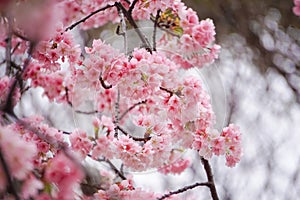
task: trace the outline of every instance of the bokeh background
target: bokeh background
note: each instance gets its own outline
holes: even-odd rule
[[[216,26],[217,36],[217,42],[222,46],[221,57],[215,64],[220,73],[226,93],[226,123],[234,122],[240,125],[243,133],[243,145],[244,151],[241,163],[232,169],[224,169],[218,160],[213,160],[212,164],[219,193],[221,199],[227,200],[232,199],[282,199],[300,199],[300,111],[299,107],[300,99],[300,18],[292,13],[293,0],[254,0],[250,1],[242,0],[185,0],[186,4],[196,10],[200,19],[212,18]],[[222,115],[217,109],[216,114]],[[214,96],[219,94],[216,88],[216,92]]]

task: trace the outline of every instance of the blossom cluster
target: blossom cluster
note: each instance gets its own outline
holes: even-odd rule
[[[209,159],[214,155],[225,156],[227,166],[234,167],[241,159],[241,133],[236,125],[231,124],[220,132],[215,129],[215,117],[209,97],[200,79],[194,76],[181,76],[184,71],[193,67],[201,67],[214,61],[218,56],[219,46],[215,43],[215,28],[212,19],[199,20],[196,13],[178,0],[131,0],[110,1],[112,0],[44,1],[24,0],[2,3],[0,9],[11,10],[8,16],[0,22],[0,50],[9,51],[2,65],[13,66],[0,80],[0,152],[5,161],[0,164],[0,197],[7,198],[11,195],[20,195],[23,199],[156,199],[161,195],[143,190],[135,185],[129,174],[117,169],[112,161],[121,162],[125,171],[144,171],[154,169],[163,174],[180,174],[191,165],[192,161],[183,154],[188,150],[197,151],[202,158]],[[78,128],[69,132],[61,130],[46,124],[42,116],[18,117],[9,106],[17,107],[23,94],[33,88],[43,88],[43,93],[50,101],[65,105],[82,114],[89,114],[83,110],[86,101],[93,102],[95,117],[88,123],[94,131],[88,131]],[[134,21],[141,20],[152,20],[163,32],[156,45],[151,46],[143,34],[138,35],[144,46],[135,48],[130,52],[123,53],[101,39],[94,39],[91,46],[81,45],[77,37],[86,30],[102,26],[107,23],[119,23],[123,16],[132,27],[138,26]],[[95,177],[101,177],[92,184],[87,167],[83,164],[89,160],[98,163],[106,163],[113,170],[109,171],[97,168]],[[15,194],[5,190],[16,183],[18,187]],[[29,7],[34,11],[26,15]],[[36,16],[38,20],[36,24],[32,24]],[[175,195],[167,199],[178,199]],[[79,30],[69,31],[76,26]],[[10,178],[14,183],[7,182]],[[136,32],[142,31],[137,27]]]

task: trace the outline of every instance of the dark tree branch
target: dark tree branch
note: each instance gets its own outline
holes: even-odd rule
[[[117,95],[117,100],[115,104],[115,114],[114,118],[115,116],[114,123],[115,127],[114,131],[115,129],[115,135],[114,135],[117,139],[118,135],[118,128],[117,128],[119,124],[119,119],[120,111],[119,109],[120,105],[119,107],[120,97],[120,92],[118,88]]]
[[[158,10],[155,18],[154,24],[153,37],[152,35],[153,39],[153,51],[156,51],[156,37],[157,31],[158,21],[160,14],[160,10]]]
[[[213,200],[219,200],[219,199],[215,185],[212,171],[211,167],[208,161],[209,160],[207,160],[202,157],[201,156],[201,161],[204,167],[208,181],[210,184],[209,186],[211,194]]]
[[[143,104],[144,104],[148,101],[146,100],[139,102],[133,105],[129,108],[120,116],[119,120],[122,120],[126,115],[127,114],[137,106]]]
[[[0,148],[0,159],[2,166],[2,168],[5,174],[6,180],[10,190],[11,190],[12,193],[16,200],[20,200],[20,198],[16,189],[15,185],[13,181],[13,178],[11,176],[10,170],[5,160],[4,156],[2,152],[1,147]]]
[[[5,112],[13,114],[13,95],[16,88],[17,84],[19,80],[17,79],[22,79],[22,76],[28,66],[30,62],[32,53],[35,46],[35,43],[33,42],[29,44],[31,45],[30,46],[28,50],[28,55],[24,63],[23,69],[21,73],[22,74],[16,75],[18,76],[14,79],[10,89],[7,97],[6,100],[3,110]]]
[[[75,110],[76,113],[89,115],[96,114],[99,112],[97,110],[93,111],[87,111]]]
[[[162,200],[176,194],[178,194],[188,191],[186,190],[190,190],[200,186],[204,186],[209,187],[211,186],[211,183],[209,182],[205,182],[201,183],[196,183],[192,185],[186,186],[182,188],[175,191],[170,192],[167,194],[166,194],[156,200]]]
[[[6,70],[5,74],[8,75],[10,75],[12,73],[11,64],[11,56],[12,40],[12,33],[13,35],[12,28],[12,19],[9,13],[7,17],[8,23],[8,32],[6,40]]]
[[[12,48],[11,54],[14,54],[17,49],[20,45],[20,43],[19,41],[13,49]]]
[[[147,142],[147,141],[151,139],[151,137],[139,138],[131,136],[130,134],[121,127],[119,126],[115,127],[122,132],[122,133],[130,138],[131,138],[135,141]]]
[[[131,16],[133,10],[135,6],[138,1],[139,0],[134,0],[131,5],[128,11],[128,12]]]
[[[134,29],[138,35],[141,40],[143,44],[143,45],[148,52],[152,53],[152,51],[151,46],[149,42],[145,36],[141,31],[140,29],[133,18],[130,12],[126,10],[122,4],[120,3],[116,3],[115,5],[119,8],[117,9],[121,9],[124,14],[124,15],[128,21]]]
[[[174,92],[168,89],[161,87],[160,86],[160,90],[162,90],[168,93],[169,93],[170,97],[174,94]]]
[[[104,162],[108,163],[111,168],[122,180],[126,180],[127,179],[121,171],[119,170],[118,169],[109,159],[104,158],[102,159],[98,159],[98,161],[103,162]]]
[[[85,21],[94,15],[109,8],[116,6],[114,5],[108,5],[106,6],[95,11],[94,11],[87,16],[76,22],[71,25],[64,30],[66,31],[71,30],[81,23],[85,22]]]
[[[112,85],[106,85],[104,81],[101,76],[99,78],[101,85],[104,89],[108,89],[112,88]]]
[[[14,35],[20,38],[25,41],[29,41],[30,43],[31,40],[25,36],[23,35],[21,35],[23,34],[15,30],[13,32]]]
[[[170,29],[165,28],[158,23],[157,24],[156,26],[163,31],[175,37],[180,38],[180,35],[176,34],[169,30]],[[156,17],[152,16],[151,16],[150,20],[155,23],[156,19]]]

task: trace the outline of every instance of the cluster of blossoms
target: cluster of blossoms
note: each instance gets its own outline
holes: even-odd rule
[[[31,0],[0,4],[0,9],[12,10],[1,23],[0,32],[0,44],[3,49],[12,53],[4,63],[9,63],[15,67],[0,79],[0,106],[1,110],[0,143],[0,151],[11,174],[11,179],[20,186],[20,194],[23,199],[149,199],[157,199],[160,195],[145,191],[135,186],[133,180],[117,169],[111,161],[121,161],[125,170],[142,171],[155,169],[164,174],[179,174],[189,167],[192,161],[182,154],[189,149],[197,151],[201,157],[208,159],[215,155],[225,155],[226,165],[232,167],[239,162],[241,155],[241,138],[239,128],[232,124],[219,132],[214,128],[215,118],[210,102],[210,98],[198,77],[181,75],[184,70],[194,67],[201,67],[214,61],[218,55],[219,46],[215,43],[215,28],[211,19],[199,20],[196,13],[178,0],[136,0],[132,1],[124,0],[115,1],[105,0],[52,1],[38,2]],[[87,100],[95,103],[95,117],[90,123],[94,131],[88,132],[78,128],[69,132],[62,131],[43,123],[42,117],[32,117],[20,119],[6,107],[8,98],[13,102],[12,106],[17,106],[23,93],[36,87],[43,88],[43,93],[50,101],[64,104],[83,114],[88,113],[82,110]],[[93,40],[92,46],[83,48],[77,43],[70,24],[78,22],[80,31],[101,26],[107,23],[119,23],[125,17],[134,28],[137,20],[152,20],[164,32],[157,40],[156,47],[151,47],[142,33],[138,35],[144,44],[143,48],[136,48],[126,55],[100,39]],[[113,172],[119,172],[114,176],[102,169],[97,169],[98,183],[91,185],[87,170],[83,163],[90,159],[96,162],[108,163]],[[0,165],[0,198],[8,198],[9,194],[4,193],[11,184],[7,180],[4,164]],[[37,28],[30,24],[25,25],[24,21],[34,22],[33,17],[38,17]],[[89,192],[85,190],[85,186],[96,187],[95,191]],[[27,16],[25,12],[31,5],[34,11]],[[2,120],[2,114],[10,116]],[[10,119],[15,123],[7,124]],[[178,199],[172,196],[167,199]],[[91,14],[87,19],[81,19]]]

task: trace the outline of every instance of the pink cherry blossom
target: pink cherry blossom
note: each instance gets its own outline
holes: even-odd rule
[[[225,156],[227,166],[233,167],[240,161],[242,152],[240,129],[235,125],[231,124],[220,132],[215,129],[215,116],[208,93],[199,78],[194,76],[181,76],[188,69],[208,65],[218,58],[220,47],[215,41],[215,27],[211,19],[199,20],[197,13],[179,0],[145,0],[141,1],[125,0],[112,1],[108,0],[47,0],[42,2],[24,0],[11,4],[11,11],[6,3],[0,6],[7,8],[0,23],[0,52],[11,52],[11,64],[17,65],[13,70],[0,78],[0,103],[1,113],[0,140],[1,152],[9,169],[11,178],[18,183],[18,194],[23,199],[91,199],[154,200],[164,195],[141,189],[134,181],[130,172],[144,172],[148,170],[156,170],[165,174],[180,174],[192,164],[192,160],[182,156],[185,151],[195,150],[202,158],[209,159],[213,156]],[[40,115],[35,116],[21,115],[14,109],[24,94],[34,88],[42,88],[44,97],[52,103],[60,104],[75,113],[86,117],[86,129],[82,129],[70,127],[70,131],[61,130]],[[142,45],[133,47],[127,40],[130,51],[123,53],[105,41],[98,38],[88,41],[82,36],[88,33],[87,29],[97,28],[109,23],[125,26],[120,21],[125,19],[127,28],[135,27]],[[156,48],[147,42],[147,37],[139,27],[138,20],[154,21],[157,14],[157,25],[164,29],[161,36],[157,35]],[[0,164],[0,194],[5,198],[9,198],[13,195],[7,189],[6,174]],[[91,194],[80,187],[88,185],[92,190]],[[179,195],[173,195],[166,199],[181,199]],[[300,4],[297,0],[295,4],[294,13]],[[6,107],[12,101],[12,111]],[[8,35],[12,26],[13,34]],[[97,173],[90,176],[90,171]],[[5,41],[11,36],[10,42]],[[14,19],[10,21],[8,15]]]
[[[80,157],[83,159],[88,155],[91,150],[93,146],[92,142],[91,141],[88,137],[86,133],[85,132],[78,129],[71,133],[71,134],[69,138],[71,143],[71,146],[74,151],[79,153]]]
[[[294,0],[295,7],[294,5],[293,10],[293,11],[295,15],[300,16],[300,1],[298,0]]]
[[[83,172],[74,161],[64,155],[64,153],[58,153],[51,161],[49,166],[47,166],[45,174],[45,179],[51,183],[55,184],[58,190],[54,192],[57,194],[55,195],[57,199],[68,199],[75,194],[74,192],[75,186],[79,184],[83,177]]]
[[[33,165],[32,161],[34,160],[34,156],[37,154],[37,150],[35,144],[22,140],[18,133],[13,130],[10,128],[4,127],[0,127],[0,142],[1,150],[9,168],[13,177],[20,180],[25,179],[30,172],[32,169],[33,171]],[[1,177],[1,182],[0,180],[1,185],[0,188],[4,188],[3,183],[4,185],[6,181],[2,179],[6,177]],[[1,168],[3,171],[2,167]]]

